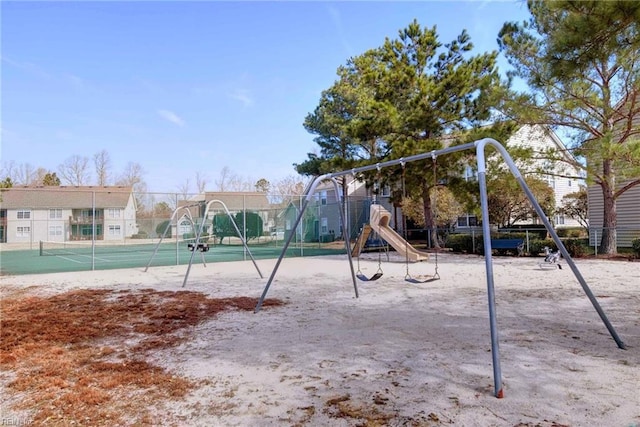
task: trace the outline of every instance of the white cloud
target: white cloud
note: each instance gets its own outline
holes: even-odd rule
[[[4,62],[13,67],[21,70],[32,75],[45,79],[50,79],[52,76],[37,64],[25,61],[21,61],[15,60],[3,55],[1,58],[2,62]]]
[[[342,45],[345,51],[348,56],[353,56],[353,49],[347,39],[345,35],[344,28],[340,11],[335,7],[329,5],[327,9],[334,27]]]
[[[171,111],[167,110],[158,110],[157,113],[164,119],[178,126],[182,127],[185,125],[185,121],[175,113]]]
[[[230,96],[229,97],[240,102],[246,107],[252,106],[254,104],[254,100],[251,96],[249,90],[239,89],[228,95]]]

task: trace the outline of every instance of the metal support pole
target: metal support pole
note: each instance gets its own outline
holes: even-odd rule
[[[346,204],[343,200],[341,205],[339,207],[341,224],[343,232],[343,238],[345,243],[345,247],[347,255],[349,261],[351,274],[354,288],[355,296],[357,298],[359,297],[356,278],[356,274],[354,269],[353,262],[351,254],[350,241],[347,231],[346,222],[345,217],[346,219],[345,209],[346,211]],[[334,189],[339,199],[339,186],[337,181],[335,178],[331,178],[334,185]]]
[[[487,292],[489,315],[492,357],[494,380],[494,395],[498,398],[504,397],[499,352],[499,340],[497,326],[494,283],[490,229],[486,180],[486,170],[483,147],[478,147],[477,152],[477,156],[478,178],[480,191],[484,250],[487,285]]]
[[[477,150],[478,156],[478,162],[480,162],[481,151],[484,152],[484,146],[490,144],[499,151],[505,161],[511,172],[517,180],[521,188],[525,193],[545,227],[553,239],[581,286],[614,340],[620,349],[626,349],[625,345],[620,338],[601,307],[595,296],[587,284],[584,278],[548,219],[542,208],[527,185],[511,157],[503,146],[493,139],[486,138],[477,142],[478,146]]]

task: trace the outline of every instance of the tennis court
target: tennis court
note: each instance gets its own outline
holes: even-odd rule
[[[156,244],[102,245],[78,244],[74,242],[57,245],[45,242],[36,249],[22,250],[8,250],[4,248],[0,253],[0,275],[38,274],[64,272],[134,268],[145,268],[152,258],[150,266],[187,265],[193,255],[193,264],[250,260],[250,256],[243,245],[229,245],[221,244],[209,246],[208,252],[190,251],[187,244],[171,242],[161,244],[153,257]],[[316,244],[308,246],[289,248],[286,256],[291,257],[344,254],[345,250],[335,245],[325,247]],[[256,245],[248,248],[255,259],[277,258],[283,249],[280,245]]]

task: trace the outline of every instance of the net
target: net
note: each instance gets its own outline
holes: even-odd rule
[[[142,242],[113,242],[95,241],[95,247],[91,241],[67,241],[63,242],[45,241],[40,241],[39,246],[39,252],[40,256],[54,256],[77,255],[107,254],[128,253],[152,253],[156,249],[157,243],[152,241]],[[158,247],[158,251],[175,251],[189,250],[189,245],[195,244],[195,239],[186,239],[177,241],[163,241]]]

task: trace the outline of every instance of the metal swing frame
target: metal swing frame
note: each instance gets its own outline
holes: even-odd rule
[[[409,269],[409,260],[408,251],[405,250],[405,257],[406,272],[404,280],[410,283],[421,284],[432,282],[440,279],[440,276],[438,272],[438,253],[436,248],[434,258],[435,256],[435,267],[434,274],[430,276],[423,276],[425,279],[420,279],[411,275]],[[406,163],[403,162],[401,163],[402,169],[402,187],[403,197],[406,197],[405,167]],[[433,174],[434,188],[437,186],[436,165],[436,160],[437,156],[432,153]],[[404,226],[403,226],[405,245],[405,249],[408,247],[408,234],[406,228],[406,218],[404,218]],[[433,210],[437,212],[436,208],[437,204],[436,203]],[[437,225],[436,228],[436,234],[435,238],[437,239]],[[436,196],[433,200],[437,199],[437,191]]]
[[[219,204],[223,207],[243,245],[246,252],[251,259],[261,279],[263,276],[250,250],[247,245],[246,241],[227,207],[225,203],[220,200],[215,199],[209,201],[206,206],[202,222],[198,231],[195,242],[196,246],[200,244],[200,240],[209,212],[211,205],[215,204]],[[191,254],[186,273],[184,279],[182,287],[185,287],[188,279],[194,256],[194,250]]]
[[[317,177],[307,189],[307,193],[294,227],[297,227],[317,187],[322,181],[331,180],[334,184],[336,194],[340,194],[336,178],[342,176],[425,159],[436,156],[472,149],[476,150],[479,190],[480,191],[483,235],[490,236],[490,228],[486,176],[486,167],[485,150],[488,145],[495,148],[502,157],[510,171],[516,179],[559,249],[578,281],[612,337],[620,349],[626,349],[625,345],[610,322],[590,288],[540,206],[508,152],[499,142],[491,138],[485,138],[471,143],[464,144],[393,160],[334,173],[325,174]],[[499,351],[499,346],[496,311],[491,239],[484,239],[484,245],[486,278],[494,385],[494,395],[498,398],[504,397]],[[292,239],[293,232],[287,240],[255,308],[255,312],[259,312]],[[343,226],[343,234],[356,298],[359,297],[347,233],[347,227]],[[346,213],[340,210],[342,223],[344,226]]]
[[[173,221],[176,220],[176,231],[178,226],[178,219],[177,215],[182,209],[186,210],[186,215],[191,225],[194,235],[196,235],[197,231],[196,226],[189,208],[200,206],[197,204],[190,204],[188,205],[180,206],[175,209],[174,210],[164,230],[154,248],[154,250],[143,272],[147,272],[150,266],[158,251],[160,246],[172,224]],[[202,252],[201,251],[202,262],[206,267],[206,261]],[[177,249],[176,252],[176,264],[179,264],[179,257]],[[180,244],[176,238],[176,245]],[[197,246],[193,249],[197,248]]]
[[[373,281],[380,279],[383,275],[382,264],[382,258],[381,253],[383,249],[378,247],[378,268],[376,272],[370,277],[366,276],[361,270],[360,263],[360,256],[363,251],[360,251],[357,257],[357,266],[356,277],[360,280],[364,282]],[[388,247],[387,249],[386,245],[384,249],[387,254],[387,259],[389,258],[388,251]]]
[[[150,265],[156,255],[161,244],[174,219],[177,221],[177,214],[181,209],[186,209],[188,217],[190,221],[196,237],[192,247],[188,248],[191,252],[188,265],[183,282],[182,287],[186,286],[191,267],[193,263],[194,256],[196,252],[200,252],[203,264],[206,266],[203,250],[200,249],[205,246],[200,241],[211,205],[217,203],[222,206],[234,227],[237,235],[241,240],[246,252],[250,257],[260,277],[264,278],[250,250],[247,245],[245,240],[230,212],[224,202],[215,199],[207,202],[201,225],[197,230],[189,208],[194,207],[199,207],[202,205],[198,203],[177,207],[174,211],[152,254],[144,270],[146,273]],[[178,254],[176,261],[178,264]]]

